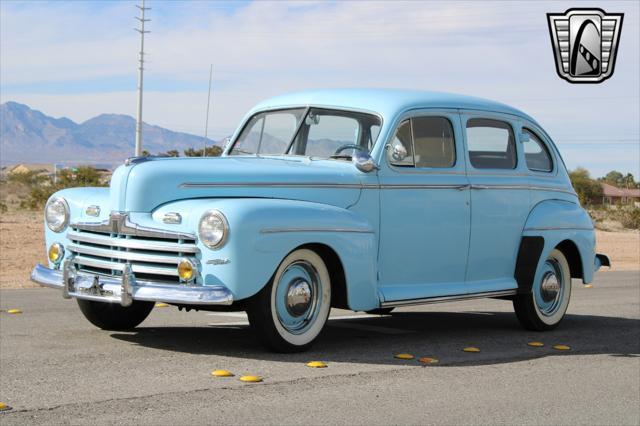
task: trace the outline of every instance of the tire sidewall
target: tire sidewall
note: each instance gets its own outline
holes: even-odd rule
[[[312,250],[306,249],[299,249],[289,254],[281,263],[276,272],[272,281],[269,297],[269,309],[272,322],[275,329],[279,336],[288,344],[294,347],[303,347],[312,343],[318,336],[321,332],[329,316],[331,305],[331,284],[329,272],[324,262],[320,256]],[[318,307],[319,311],[315,320],[307,330],[299,334],[294,334],[283,327],[279,320],[276,305],[276,298],[277,288],[280,278],[289,265],[298,261],[305,261],[311,264],[316,270],[320,281],[321,303]]]

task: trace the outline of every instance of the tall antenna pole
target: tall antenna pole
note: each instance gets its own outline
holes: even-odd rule
[[[149,19],[145,19],[145,11],[151,9],[145,7],[145,0],[142,0],[142,6],[135,5],[141,11],[141,17],[135,17],[140,23],[140,28],[135,28],[136,31],[140,33],[139,67],[138,66],[137,107],[136,132],[135,139],[135,156],[142,156],[142,116],[143,94],[143,86],[144,56],[144,39],[145,33],[149,33],[151,31],[145,31],[145,22],[151,21]]]
[[[207,156],[206,155],[207,140],[208,130],[209,112],[210,104],[211,93],[212,79],[212,65],[211,63],[210,68],[209,84],[206,114],[205,126],[204,139],[203,157]]]

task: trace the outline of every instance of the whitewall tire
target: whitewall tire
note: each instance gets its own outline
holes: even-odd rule
[[[531,293],[516,296],[514,300],[514,307],[517,317],[525,328],[539,331],[555,329],[564,317],[568,307],[571,295],[571,276],[568,261],[560,250],[555,249],[550,252],[546,259],[541,259],[539,267],[540,271],[532,286]]]
[[[278,352],[298,352],[307,350],[322,331],[330,313],[331,303],[331,282],[329,272],[322,258],[315,252],[309,249],[297,249],[285,257],[279,266],[270,282],[255,296],[248,303],[247,312],[251,326],[256,330],[260,339],[267,347]]]

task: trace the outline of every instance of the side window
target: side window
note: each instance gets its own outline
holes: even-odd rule
[[[441,117],[420,117],[412,119],[412,125],[416,167],[446,168],[451,167],[455,164],[455,145],[452,125],[448,119]]]
[[[390,163],[395,166],[412,167],[414,166],[413,150],[413,146],[411,132],[411,124],[410,120],[404,120],[398,128],[388,150],[388,154]]]
[[[309,126],[305,155],[310,156],[317,156],[328,157],[334,154],[338,148],[348,145],[358,145],[360,125],[356,118],[334,115],[327,115],[317,114],[306,119]],[[352,152],[344,150],[342,154]]]
[[[553,169],[553,164],[550,153],[548,149],[538,136],[534,134],[531,130],[524,128],[522,132],[529,135],[529,140],[524,142],[523,144],[526,162],[528,168],[533,171],[551,172]]]
[[[514,135],[512,128],[508,123],[497,120],[480,118],[468,119],[466,128],[467,138],[467,143],[471,165],[475,168],[480,169],[515,169],[517,162],[517,158]]]

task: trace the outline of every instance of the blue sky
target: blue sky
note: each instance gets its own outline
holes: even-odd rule
[[[249,108],[262,99],[288,91],[324,87],[394,87],[455,92],[484,97],[508,103],[533,115],[552,135],[570,168],[585,166],[597,177],[612,169],[640,174],[640,2],[399,2],[271,2],[147,1],[150,33],[146,42],[147,58],[144,121],[165,127],[197,134],[204,133],[209,64],[214,64],[213,112],[209,132],[214,138],[229,135]],[[104,112],[135,115],[137,39],[134,2],[28,1],[0,1],[0,101],[20,101],[53,116],[66,116],[79,122]],[[606,11],[625,13],[614,77],[600,85],[571,85],[556,75],[545,14],[576,7],[603,7]]]

